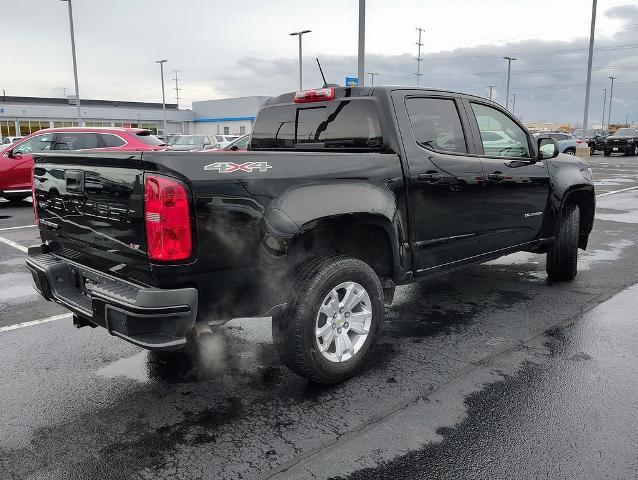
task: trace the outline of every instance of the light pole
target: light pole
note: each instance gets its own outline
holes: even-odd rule
[[[608,78],[612,79],[611,80],[610,100],[609,104],[608,117],[608,121],[607,125],[609,130],[611,123],[611,114],[612,104],[613,92],[614,80],[618,77],[609,76]]]
[[[488,86],[489,90],[489,99],[492,100],[493,98],[493,89],[496,87],[492,85],[490,85]]]
[[[303,34],[312,32],[310,31],[312,30],[305,30],[297,32],[293,32],[288,35],[293,36],[298,36],[299,50],[299,90],[303,90],[302,81],[302,38]]]
[[[514,92],[512,95],[513,100],[512,105],[512,109],[511,111],[514,116],[515,110],[516,95]]]
[[[365,35],[365,0],[359,0],[359,17],[358,40],[358,76],[359,86],[364,86],[365,82]]]
[[[365,74],[370,75],[371,79],[371,86],[374,86],[374,76],[380,74],[376,72],[368,72]]]
[[[76,50],[75,46],[74,31],[73,17],[72,8],[72,0],[62,0],[68,2],[68,10],[70,31],[73,66],[74,73],[75,91],[77,112],[78,126],[82,126],[81,111],[80,100],[79,85],[77,69]]]
[[[421,40],[422,38],[422,32],[426,30],[419,27],[415,28],[418,32],[418,40],[417,44],[418,48],[418,51],[416,59],[417,63],[417,71],[415,75],[416,75],[417,81],[417,86],[419,86],[420,82],[420,78],[422,75],[420,72],[420,65],[422,61],[421,52],[421,46],[423,45]]]
[[[502,58],[508,61],[507,81],[506,96],[506,109],[509,110],[509,94],[510,86],[511,66],[511,62],[517,60],[516,58],[506,56]]]
[[[597,0],[593,0],[592,5],[590,36],[588,60],[587,75],[586,88],[584,112],[584,116],[581,139],[585,140],[588,124],[588,112],[590,92],[591,82],[591,75],[594,43],[595,31],[596,12]]]
[[[604,130],[605,120],[606,100],[607,93],[607,89],[605,88],[601,89],[604,91],[604,97],[602,115],[602,119],[601,130]]]
[[[159,60],[154,63],[159,63],[160,67],[161,76],[162,96],[163,121],[163,134],[166,135],[167,133],[166,107],[165,102],[165,92],[164,81],[163,64],[168,61],[164,58],[163,60]]]

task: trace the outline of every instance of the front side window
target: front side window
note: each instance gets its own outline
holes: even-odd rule
[[[527,135],[524,130],[509,117],[497,109],[477,103],[471,102],[472,109],[476,119],[482,137],[484,132],[496,132],[503,137],[501,141],[495,142],[486,141],[482,138],[483,149],[486,156],[497,157],[512,157],[516,158],[521,157],[530,157]]]
[[[407,98],[406,105],[415,140],[422,147],[444,152],[461,153],[468,153],[460,118],[454,100],[439,98]]]
[[[18,145],[13,149],[13,153],[20,153],[25,154],[36,153],[51,150],[52,148],[54,136],[55,134],[51,133],[49,134],[38,135],[29,139]]]

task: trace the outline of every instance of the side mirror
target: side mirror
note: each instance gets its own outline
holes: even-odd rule
[[[539,138],[538,141],[538,160],[550,159],[558,156],[559,152],[559,148],[558,143],[555,139],[551,138]]]
[[[21,158],[21,152],[14,152],[14,150],[12,149],[7,152],[7,156],[8,158],[17,159]]]

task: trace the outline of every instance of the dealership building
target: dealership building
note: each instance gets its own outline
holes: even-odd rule
[[[163,131],[164,112],[161,103],[81,99],[82,126],[93,127],[136,127],[150,129],[154,134],[173,133],[234,134],[250,133],[254,119],[259,108],[268,97],[262,96],[243,97],[193,102],[192,109],[179,109],[176,104],[166,104],[167,133]],[[0,138],[7,136],[24,136],[45,128],[78,126],[75,98],[56,98],[0,96]]]

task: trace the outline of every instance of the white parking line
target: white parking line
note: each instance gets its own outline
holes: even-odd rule
[[[19,226],[12,227],[0,228],[0,231],[4,231],[21,229],[26,228],[34,228],[38,226],[34,224],[33,225],[29,225]]]
[[[38,320],[29,321],[2,327],[0,327],[0,333],[14,330],[36,325],[50,322],[70,317],[73,314],[69,313],[64,313],[66,314],[62,314],[46,318]]]
[[[631,187],[619,190],[607,192],[602,194],[597,195],[596,197],[602,197],[619,193],[636,189],[638,189],[638,186],[635,186]]]
[[[0,236],[0,242],[4,243],[17,249],[24,253],[27,253],[28,249],[25,247],[15,242],[4,237]]]

